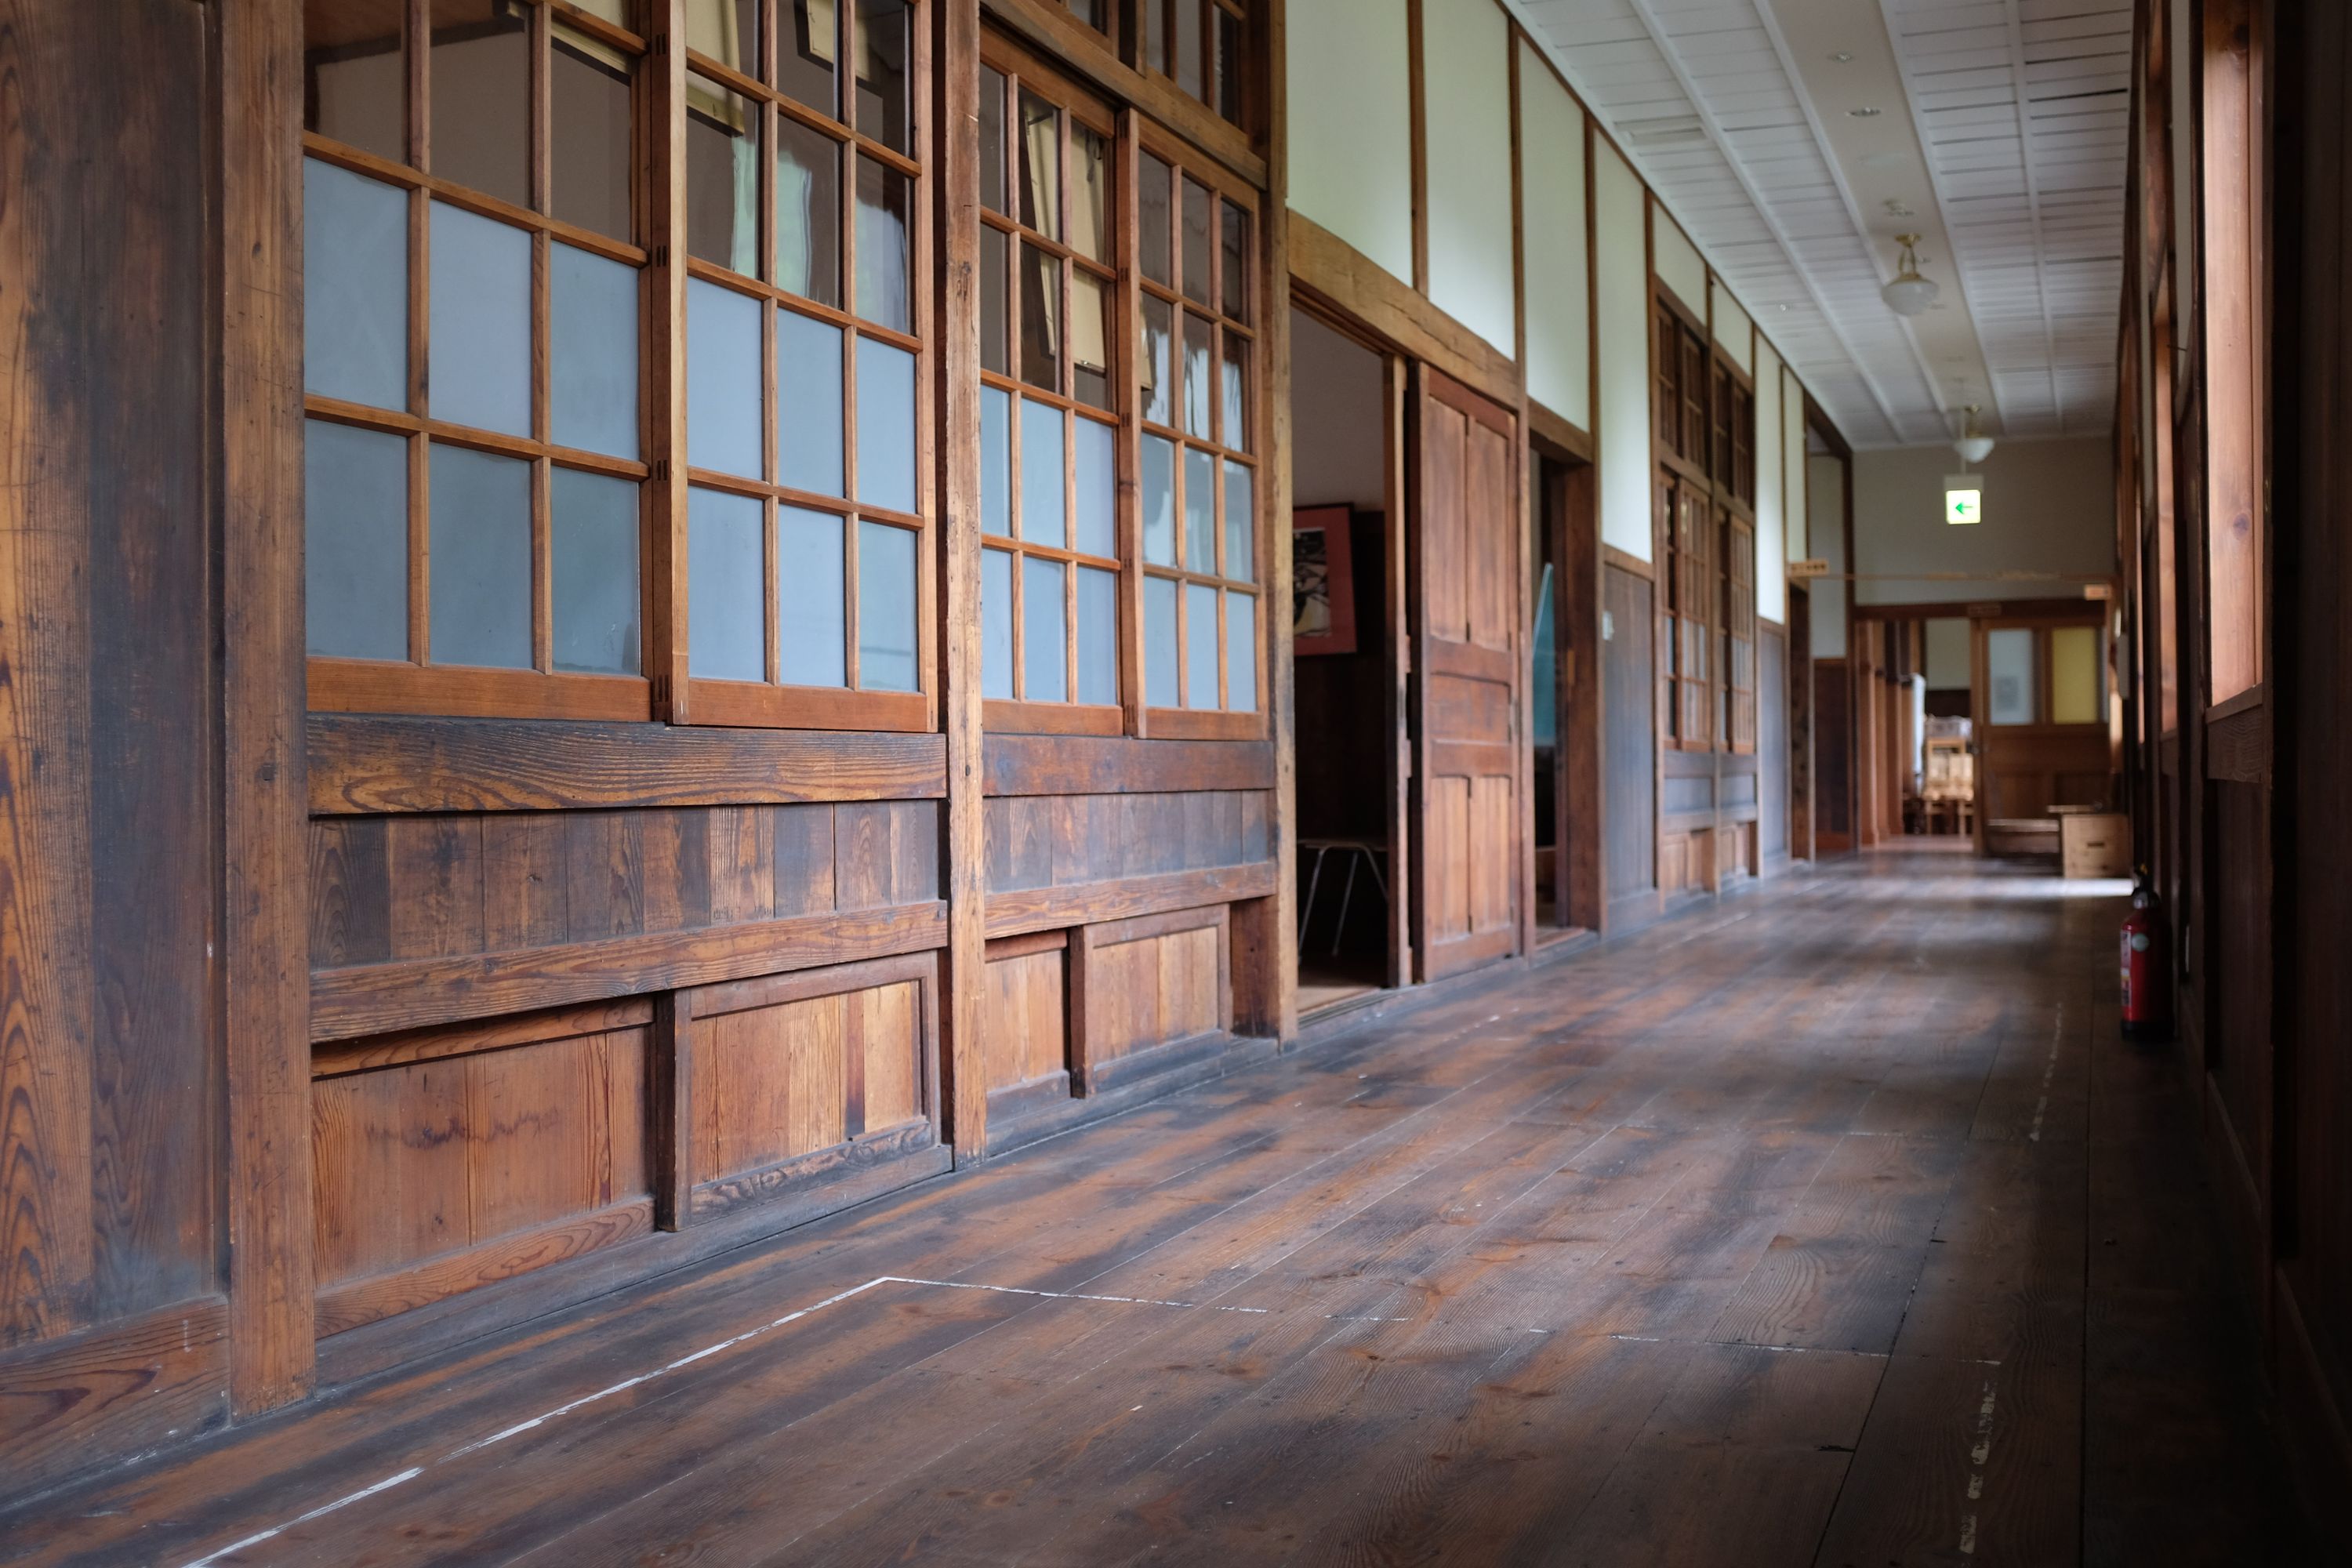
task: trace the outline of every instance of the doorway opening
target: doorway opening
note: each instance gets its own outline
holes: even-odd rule
[[[1395,533],[1402,366],[1312,313],[1292,310],[1294,681],[1296,732],[1298,1009],[1302,1016],[1365,998],[1403,983],[1406,968],[1402,857],[1397,853],[1402,796],[1400,670],[1396,605],[1402,601]]]
[[[1538,443],[1534,452],[1536,491],[1535,580],[1528,707],[1533,766],[1530,806],[1535,863],[1535,941],[1540,945],[1600,927],[1601,897],[1598,811],[1599,772],[1596,513],[1592,466]]]

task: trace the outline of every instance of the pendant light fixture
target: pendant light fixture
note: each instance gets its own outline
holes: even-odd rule
[[[1919,274],[1916,247],[1921,237],[1915,233],[1895,237],[1901,247],[1898,275],[1883,286],[1882,296],[1888,307],[1902,317],[1915,317],[1924,312],[1934,303],[1939,292],[1938,285]]]
[[[1995,447],[1994,438],[1978,432],[1976,425],[1979,405],[1965,405],[1962,432],[1953,445],[1964,466],[1972,463],[1982,463]]]

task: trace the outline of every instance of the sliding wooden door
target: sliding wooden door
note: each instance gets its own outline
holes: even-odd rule
[[[1412,548],[1416,854],[1414,900],[1421,979],[1433,980],[1518,951],[1524,826],[1520,800],[1525,750],[1517,428],[1513,415],[1423,366],[1418,373]]]
[[[1979,848],[1984,848],[1991,823],[2047,820],[2051,806],[2109,805],[2113,787],[2115,761],[2108,721],[2109,698],[2104,625],[2095,617],[2068,622],[1978,620],[1973,623],[1974,708],[1979,780],[1977,821]]]

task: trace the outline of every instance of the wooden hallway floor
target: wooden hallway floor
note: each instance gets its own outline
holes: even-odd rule
[[[2193,1112],[2171,1058],[2116,1042],[2111,954],[2120,900],[1974,859],[1913,853],[1782,879],[1599,949],[1502,976],[1108,1122],[551,1318],[0,1516],[0,1562],[184,1563],[2258,1563],[2319,1561],[2300,1539],[2197,1169]]]

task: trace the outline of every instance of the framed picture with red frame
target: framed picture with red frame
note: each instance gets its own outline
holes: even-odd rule
[[[1294,652],[1298,657],[1354,653],[1357,648],[1350,547],[1351,509],[1343,505],[1299,509],[1294,512],[1293,543]]]

